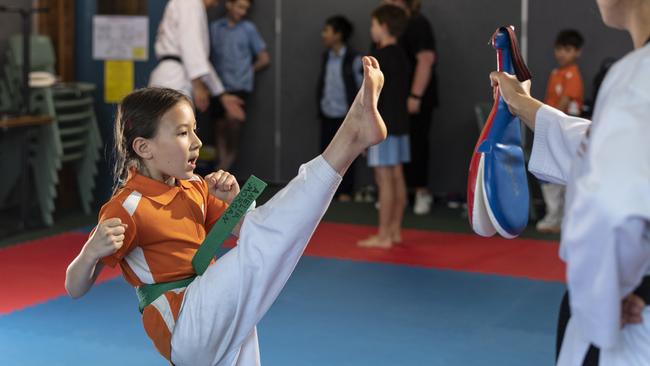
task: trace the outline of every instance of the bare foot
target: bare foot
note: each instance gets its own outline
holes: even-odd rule
[[[366,56],[363,60],[364,78],[363,83],[342,125],[331,142],[322,154],[323,157],[342,177],[354,159],[370,146],[374,145],[384,140],[387,135],[386,126],[377,108],[378,99],[384,82],[384,77],[375,58]]]
[[[353,127],[357,141],[363,149],[376,144],[384,140],[387,135],[387,131],[386,126],[377,108],[378,101],[384,82],[384,76],[380,69],[379,62],[373,57],[367,56],[362,58],[364,74],[363,83],[350,108],[344,123]]]
[[[377,235],[373,235],[366,239],[362,240],[357,243],[358,246],[366,248],[375,248],[388,249],[392,247],[392,240],[388,237],[381,237]]]
[[[401,244],[403,241],[401,234],[397,233],[391,235],[391,241],[396,244]]]
[[[337,197],[337,201],[340,202],[345,203],[353,201],[351,195],[347,194],[341,194]]]

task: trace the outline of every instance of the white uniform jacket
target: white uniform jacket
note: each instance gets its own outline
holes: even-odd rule
[[[167,87],[178,90],[191,97],[192,93],[191,80],[201,78],[212,94],[216,96],[224,92],[224,87],[209,60],[209,33],[206,9],[202,0],[170,0],[167,5],[156,36],[155,51],[157,58],[164,56],[178,56],[183,61],[166,60],[159,63],[150,76],[149,85]]]
[[[650,307],[644,311],[644,324],[620,328],[621,300],[638,286],[650,268],[650,44],[626,56],[612,67],[602,85],[597,102],[593,122],[567,115],[547,106],[541,108],[537,114],[532,156],[529,163],[529,170],[541,180],[567,185],[565,216],[562,228],[560,256],[567,264],[567,283],[572,314],[558,365],[580,365],[590,342],[601,348],[600,365],[650,365]]]

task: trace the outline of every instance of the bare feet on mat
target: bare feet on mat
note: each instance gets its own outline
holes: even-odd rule
[[[360,247],[369,248],[374,248],[387,249],[391,248],[393,243],[390,237],[381,237],[377,235],[373,235],[366,239],[360,241],[356,244]]]

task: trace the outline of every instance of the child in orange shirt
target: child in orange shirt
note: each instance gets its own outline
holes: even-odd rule
[[[556,38],[554,53],[559,67],[551,72],[548,83],[544,103],[570,115],[581,116],[584,94],[582,77],[576,62],[580,56],[584,40],[579,32],[570,29],[561,31]],[[559,233],[563,216],[565,187],[561,185],[549,183],[542,183],[541,188],[546,206],[546,216],[536,224],[536,229],[541,232]]]
[[[238,245],[209,266],[203,275],[195,276],[191,261],[209,231],[240,190],[235,177],[221,170],[202,178],[193,174],[201,143],[195,132],[196,123],[192,104],[186,96],[172,89],[152,88],[140,89],[127,96],[120,105],[115,126],[116,186],[113,196],[101,209],[98,223],[79,254],[68,267],[65,286],[70,296],[77,298],[86,294],[105,265],[119,265],[126,280],[135,287],[188,280],[186,284],[163,293],[141,310],[144,328],[158,350],[167,360],[177,365],[260,365],[256,325],[275,300],[291,274],[346,171],[357,156],[369,147],[386,139],[386,127],[377,109],[377,102],[384,81],[377,59],[367,57],[363,58],[364,77],[363,84],[340,129],[322,154],[301,167],[297,176],[266,204],[247,213],[232,233],[239,236]]]
[[[575,30],[563,30],[557,36],[554,48],[554,55],[559,67],[552,71],[548,83],[544,103],[562,111],[570,115],[578,116],[581,114],[584,96],[583,83],[580,71],[576,62],[580,56],[584,40],[580,33]]]

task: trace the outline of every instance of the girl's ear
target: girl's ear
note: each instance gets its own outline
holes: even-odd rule
[[[151,142],[149,140],[142,137],[136,137],[133,142],[132,147],[135,153],[141,158],[147,160],[151,159],[153,157],[152,150]]]

